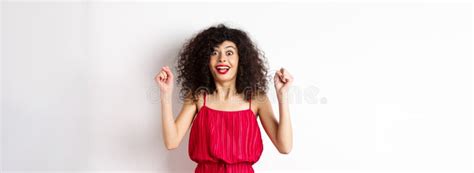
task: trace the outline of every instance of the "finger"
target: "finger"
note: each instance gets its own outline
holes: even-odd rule
[[[161,80],[161,71],[157,74],[156,75],[156,79]]]
[[[280,76],[281,75],[281,71],[279,70],[278,69],[275,73],[275,75]]]
[[[278,74],[275,74],[274,79],[273,79],[275,83],[281,83],[282,82],[280,76],[279,78]]]
[[[170,77],[171,78],[173,78],[173,76],[172,72],[168,66],[166,66],[162,69],[165,71],[166,75]]]
[[[291,76],[285,69],[285,71],[283,75],[284,80],[285,78],[285,82],[286,82],[290,81],[292,77]]]
[[[166,72],[163,73],[164,78],[165,82],[168,78],[168,76]]]
[[[280,78],[281,82],[286,83],[286,81],[283,75],[281,75]]]
[[[280,82],[284,83],[284,80],[283,75],[279,75],[275,76],[276,79],[274,80],[278,80]]]
[[[285,76],[284,79],[286,83],[290,83],[291,82],[291,78],[287,76]]]
[[[283,75],[281,71],[282,70],[277,70],[276,73],[277,76],[281,78]]]
[[[281,69],[283,76],[285,82],[289,82],[292,81],[292,75],[288,72],[289,71],[283,68]]]
[[[285,80],[286,72],[284,68],[280,68],[282,69],[278,70],[279,75],[280,73],[280,78],[282,82],[286,83],[287,82],[286,78]]]
[[[163,72],[160,72],[160,73],[159,77],[161,81],[164,79]]]
[[[167,78],[166,72],[162,71],[162,75],[161,73],[163,79],[166,80]]]
[[[159,73],[155,76],[155,80],[158,80],[156,81],[160,80],[160,73]]]
[[[164,66],[160,72],[160,79],[162,79],[162,80],[166,79],[167,76],[165,71]]]
[[[285,83],[286,82],[287,82],[285,79],[286,74],[287,72],[285,71],[287,70],[282,67],[280,70],[282,75],[282,77]]]

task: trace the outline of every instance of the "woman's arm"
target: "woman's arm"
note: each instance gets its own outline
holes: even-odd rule
[[[191,125],[194,116],[196,112],[196,104],[189,99],[186,99],[183,104],[181,111],[175,121],[173,117],[171,99],[163,98],[162,97],[161,102],[162,111],[161,109],[162,118],[163,136],[165,145],[168,150],[174,149],[178,147],[187,131]]]
[[[181,111],[176,119],[173,118],[172,103],[173,79],[173,75],[170,69],[166,65],[159,74],[154,78],[160,86],[161,115],[162,117],[163,137],[165,145],[168,150],[174,149],[178,147],[191,124],[194,116],[196,112],[196,104],[189,98],[185,98]]]
[[[270,101],[266,95],[265,95],[258,100],[258,110],[263,127],[269,137],[280,153],[287,154],[291,151],[293,143],[292,128],[289,109],[288,96],[287,91],[293,80],[292,76],[283,68],[276,72],[274,80],[275,80],[275,86],[277,94],[279,109],[279,123],[275,118]]]

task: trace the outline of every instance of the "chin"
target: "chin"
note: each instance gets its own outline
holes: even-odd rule
[[[233,75],[234,76],[226,75],[216,74],[215,78],[214,79],[215,81],[224,82],[231,81],[237,76]]]
[[[219,77],[215,78],[215,81],[224,82],[231,81],[232,79],[233,78],[225,77]]]

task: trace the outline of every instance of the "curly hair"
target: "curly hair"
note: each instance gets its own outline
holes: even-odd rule
[[[177,81],[181,86],[180,95],[181,99],[190,98],[195,101],[198,99],[198,95],[204,92],[212,93],[216,91],[216,88],[213,77],[209,68],[209,63],[211,54],[214,48],[225,41],[230,41],[237,45],[239,58],[236,82],[236,92],[239,94],[244,94],[244,99],[248,101],[253,98],[258,94],[265,94],[267,91],[267,85],[268,81],[267,77],[268,71],[266,58],[263,51],[259,50],[256,45],[249,37],[247,33],[241,30],[227,27],[223,23],[216,26],[212,26],[198,33],[186,42],[180,51],[178,57],[177,74],[178,72]]]

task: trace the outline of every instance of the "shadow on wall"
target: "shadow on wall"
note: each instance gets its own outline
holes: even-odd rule
[[[154,147],[158,147],[158,153],[154,154],[155,157],[160,157],[159,160],[165,161],[158,165],[166,165],[166,168],[159,167],[158,170],[167,170],[164,172],[181,173],[185,173],[194,172],[196,165],[189,157],[188,153],[189,133],[190,127],[188,130],[182,140],[178,148],[171,150],[167,150],[164,144],[162,133],[162,129],[161,104],[159,98],[159,88],[157,84],[153,82],[155,91],[153,102],[153,109],[156,110],[157,115],[152,116],[154,121],[158,122],[156,128],[157,129],[153,128],[157,134],[157,136],[153,138],[158,142]],[[173,91],[173,115],[175,120],[181,109],[182,102],[179,98],[179,93],[180,87],[176,83],[177,73],[176,68],[179,50],[180,50],[184,43],[184,40],[175,39],[167,42],[174,47],[164,51],[162,49],[155,53],[152,57],[156,63],[151,63],[149,69],[151,69],[153,78],[158,73],[162,66],[168,65],[171,69],[175,77],[174,80],[175,83]]]
[[[183,44],[183,39],[175,39],[173,40],[159,41],[162,43],[167,43],[167,45],[173,45],[165,48],[155,44],[156,49],[153,49],[151,53],[142,59],[144,64],[143,68],[145,76],[143,76],[143,86],[147,86],[146,97],[146,103],[151,104],[145,107],[152,109],[146,112],[144,120],[150,122],[145,122],[149,127],[138,127],[134,129],[125,130],[126,134],[120,134],[119,141],[115,142],[121,145],[119,150],[125,152],[123,156],[130,158],[126,161],[133,161],[132,165],[137,169],[148,169],[152,168],[154,170],[145,170],[152,172],[189,173],[194,171],[196,164],[189,158],[188,153],[189,130],[183,138],[178,148],[171,150],[167,150],[164,144],[162,130],[161,104],[160,99],[159,86],[154,80],[155,75],[159,72],[162,66],[167,65],[172,69],[174,75],[177,76],[175,67],[177,60],[177,56]],[[173,93],[173,110],[175,119],[181,109],[182,103],[179,98],[179,88],[176,83],[176,77]],[[182,38],[178,36],[174,38]]]

